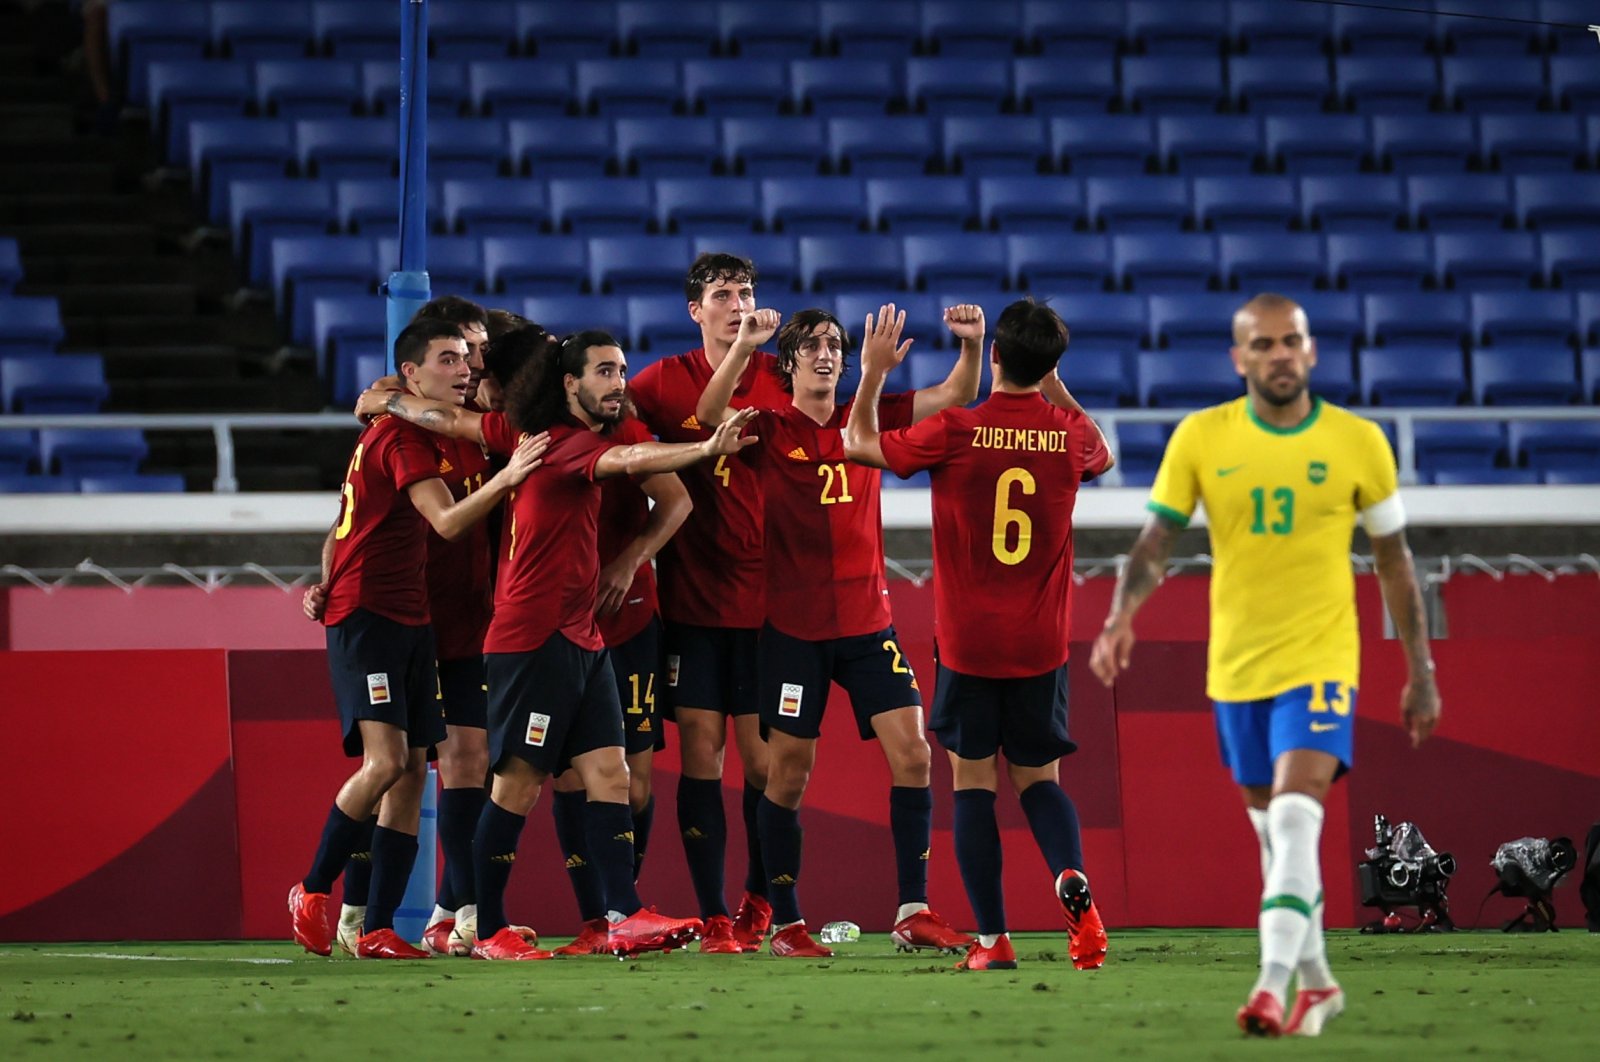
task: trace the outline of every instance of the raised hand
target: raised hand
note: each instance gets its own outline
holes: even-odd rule
[[[383,415],[387,412],[387,403],[390,397],[394,393],[392,389],[373,387],[363,392],[358,398],[354,411],[356,417],[364,423],[368,423],[376,417]]]
[[[968,340],[981,340],[985,334],[985,322],[983,308],[974,304],[960,304],[944,310],[943,319],[952,334],[964,342]]]
[[[742,344],[753,350],[771,339],[781,323],[781,316],[778,311],[771,309],[757,309],[742,317],[736,343]]]
[[[754,420],[759,411],[753,408],[741,409],[731,417],[720,424],[703,444],[707,456],[714,456],[736,453],[759,441],[759,436],[740,436],[742,429]]]
[[[542,432],[537,435],[523,435],[513,453],[507,466],[502,472],[510,486],[520,485],[531,472],[542,464],[542,455],[548,448],[550,440],[548,432]]]
[[[904,359],[914,340],[908,338],[902,343],[900,339],[905,323],[905,311],[898,311],[893,303],[883,305],[877,315],[868,314],[864,326],[861,360],[863,373],[875,371],[886,375]]]

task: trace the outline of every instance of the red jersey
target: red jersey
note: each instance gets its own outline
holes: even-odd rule
[[[882,540],[879,470],[847,461],[841,431],[849,415],[850,403],[838,408],[826,425],[821,425],[787,402],[782,408],[765,410],[751,427],[761,442],[748,450],[758,450],[765,499],[767,623],[791,637],[817,641],[874,633],[891,625]],[[913,421],[913,393],[883,396],[879,422],[888,427],[905,427]]]
[[[483,648],[484,653],[527,652],[536,650],[557,632],[587,651],[603,648],[594,613],[598,579],[597,522],[601,490],[592,475],[599,457],[615,444],[572,419],[550,426],[550,443],[540,466],[509,494],[501,540],[494,610]],[[503,413],[484,413],[481,432],[489,451],[510,456],[521,437]]]
[[[359,607],[411,627],[430,622],[424,569],[426,521],[413,505],[406,491],[412,484],[438,476],[439,453],[432,434],[391,416],[380,416],[363,430],[350,462],[342,489],[341,514],[337,525],[323,623],[330,626],[341,622]]]
[[[439,661],[450,661],[480,656],[492,609],[491,548],[487,524],[480,521],[454,542],[445,540],[430,528],[427,537],[427,587]],[[454,501],[459,501],[478,489],[492,476],[486,451],[474,442],[439,436],[435,439],[439,451],[438,475],[446,484]]]
[[[903,476],[925,469],[931,472],[936,640],[942,664],[963,674],[997,678],[1028,677],[1050,671],[1067,661],[1073,566],[1072,515],[1080,481],[1104,470],[1110,458],[1102,439],[1084,413],[1057,408],[1038,393],[1016,394],[998,392],[973,409],[949,408],[908,429],[883,432],[880,443],[888,468]]]
[[[761,485],[751,447],[739,453],[697,463],[678,472],[694,504],[687,520],[658,556],[662,616],[671,622],[704,626],[753,629],[761,626],[766,614],[763,604],[763,550]],[[712,434],[696,420],[695,410],[713,372],[702,348],[656,362],[629,382],[629,393],[645,425],[665,443],[701,442]],[[736,387],[734,406],[776,407],[790,403],[772,355],[756,351]]]
[[[649,517],[649,499],[635,478],[618,476],[602,481],[598,533],[598,564],[604,568],[643,532]],[[651,563],[647,561],[638,568],[620,610],[616,613],[597,617],[604,644],[611,646],[621,645],[645,629],[656,612],[658,603],[655,577]],[[615,446],[652,441],[650,431],[638,420],[630,417],[602,437]]]

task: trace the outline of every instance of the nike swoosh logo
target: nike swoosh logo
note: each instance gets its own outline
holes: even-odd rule
[[[1312,722],[1311,727],[1312,733],[1322,733],[1338,729],[1339,723],[1322,723]]]
[[[1220,477],[1225,477],[1245,467],[1244,463],[1230,467],[1217,469],[1217,475]]]

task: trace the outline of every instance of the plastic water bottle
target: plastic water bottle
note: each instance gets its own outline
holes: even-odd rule
[[[850,943],[858,941],[861,934],[860,927],[853,922],[845,921],[833,921],[824,925],[819,932],[820,941],[827,944]]]

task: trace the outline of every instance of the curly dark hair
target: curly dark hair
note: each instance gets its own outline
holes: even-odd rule
[[[520,431],[531,433],[544,431],[567,415],[567,397],[564,380],[567,375],[581,377],[587,365],[588,350],[595,347],[622,346],[610,333],[596,329],[569,334],[558,341],[540,329],[538,338],[522,339],[532,332],[531,328],[512,333],[497,342],[496,346],[536,342],[540,349],[521,364],[506,389],[506,411],[513,425]],[[632,415],[632,404],[624,399],[622,414]]]
[[[852,352],[852,341],[848,330],[835,315],[825,309],[813,308],[796,312],[780,329],[777,335],[778,352],[776,358],[776,369],[785,391],[793,393],[793,376],[801,343],[812,334],[819,324],[830,324],[840,332],[842,355],[840,377],[848,369]]]
[[[685,294],[688,302],[699,303],[707,286],[727,281],[746,282],[754,286],[757,280],[757,270],[751,260],[733,254],[707,252],[699,255],[690,266],[685,278]]]

